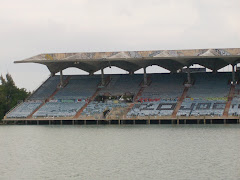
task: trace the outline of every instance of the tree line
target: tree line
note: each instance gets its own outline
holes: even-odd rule
[[[3,119],[4,115],[21,101],[25,100],[30,94],[26,89],[22,88],[21,89],[16,86],[11,75],[7,73],[5,79],[1,74],[0,79],[0,121]]]

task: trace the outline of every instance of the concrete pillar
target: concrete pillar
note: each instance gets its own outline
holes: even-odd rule
[[[159,120],[159,124],[161,124],[161,120]]]
[[[60,122],[61,126],[63,123],[61,119]]]
[[[187,74],[188,84],[191,84],[191,79],[189,66],[187,66]]]
[[[109,126],[111,124],[111,120],[109,120],[108,122]]]
[[[72,125],[76,124],[75,123],[74,119],[73,121],[72,119]]]
[[[101,72],[101,85],[104,86],[105,85],[104,78],[104,69],[102,67]]]
[[[226,119],[224,119],[224,124],[226,124]]]
[[[147,85],[147,78],[146,67],[142,68],[144,69],[144,85]]]
[[[212,119],[210,119],[210,124],[212,124]]]
[[[119,126],[121,124],[121,120],[119,118],[118,123]]]
[[[39,125],[39,121],[37,119],[37,125]]]
[[[84,120],[84,125],[86,125],[86,120]]]
[[[236,65],[232,64],[232,81],[234,85],[236,80],[235,77],[235,66]]]
[[[51,125],[51,121],[49,119],[49,125]]]
[[[51,77],[55,76],[55,73],[51,72]]]
[[[134,119],[133,122],[134,126],[136,123]]]
[[[177,125],[179,125],[179,119],[177,119]]]
[[[147,121],[148,126],[149,125],[151,124],[151,120],[149,118]]]
[[[96,119],[96,124],[99,125],[99,121],[97,120]]]
[[[28,123],[26,119],[25,124],[26,126]]]
[[[204,124],[206,124],[206,119],[204,117]]]
[[[60,74],[60,86],[63,87],[63,73],[61,69]]]

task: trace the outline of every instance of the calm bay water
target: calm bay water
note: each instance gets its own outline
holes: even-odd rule
[[[240,179],[240,125],[184,125],[180,126],[164,125],[154,125],[92,126],[88,126],[0,126],[0,179],[90,179],[98,179],[102,180],[109,179],[159,179],[163,180],[168,179],[204,179],[232,179],[230,180]]]

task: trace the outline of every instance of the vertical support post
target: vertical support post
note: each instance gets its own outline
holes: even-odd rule
[[[109,120],[108,122],[109,126],[111,124],[111,120]]]
[[[159,120],[159,124],[161,124],[161,120]]]
[[[188,84],[191,84],[191,79],[189,66],[187,66],[187,74]]]
[[[51,72],[51,77],[55,76],[55,73]]]
[[[62,119],[61,121],[60,119],[60,124],[63,125]]]
[[[186,124],[186,119],[184,119],[184,124]]]
[[[75,123],[74,119],[73,121],[72,119],[72,125],[76,124]]]
[[[49,119],[49,125],[51,125],[51,121]]]
[[[212,119],[210,119],[210,124],[212,124]]]
[[[25,124],[26,126],[28,123],[26,119]]]
[[[224,119],[224,124],[226,124],[226,119]]]
[[[118,120],[118,125],[120,125],[121,124],[121,120],[119,118]]]
[[[37,125],[39,125],[39,120],[37,120]]]
[[[179,125],[179,119],[177,117],[177,125]]]
[[[99,121],[97,120],[96,119],[96,124],[99,125]]]
[[[151,124],[151,120],[149,118],[147,121],[148,126],[149,125]]]
[[[101,68],[101,85],[104,86],[105,85],[104,78],[104,70],[105,69]]]
[[[60,74],[60,86],[63,87],[63,73],[61,69]]]
[[[234,85],[235,83],[235,66],[236,65],[232,64],[232,81]]]
[[[134,126],[136,123],[134,119],[133,122]]]
[[[204,117],[204,126],[206,123],[206,119]]]
[[[144,85],[147,85],[147,80],[146,67],[142,68],[144,69]]]
[[[86,120],[84,120],[84,125],[86,125]]]

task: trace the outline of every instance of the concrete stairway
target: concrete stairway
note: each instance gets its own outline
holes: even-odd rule
[[[186,96],[189,88],[187,87],[185,87],[183,92],[179,100],[178,101],[176,106],[173,112],[172,117],[175,118],[176,118],[177,112],[178,112],[180,108],[182,103]]]
[[[93,95],[89,100],[89,101],[85,103],[83,107],[79,110],[73,118],[75,119],[79,118],[79,117],[83,111],[88,105],[89,104],[95,99],[101,89],[102,88],[98,88]]]
[[[99,89],[98,87],[97,89],[93,95],[89,100],[89,101],[85,103],[83,107],[79,110],[73,118],[75,119],[79,118],[79,117],[84,110],[88,105],[89,104],[95,99],[101,89],[100,86],[101,88],[101,81],[98,85]],[[105,86],[107,86],[110,82],[111,80],[110,75],[106,77],[105,82]]]
[[[54,97],[61,88],[59,88],[60,84],[61,83],[59,83],[55,91],[51,94],[49,98],[48,98],[36,109],[27,117],[27,119],[31,119],[34,113],[35,113],[48,102]],[[65,87],[68,83],[72,76],[68,76],[66,80],[64,82]]]
[[[235,85],[231,85],[230,92],[229,90],[228,100],[225,107],[223,115],[223,117],[227,117],[228,115],[229,110],[231,105],[232,100],[234,96],[235,89]]]

